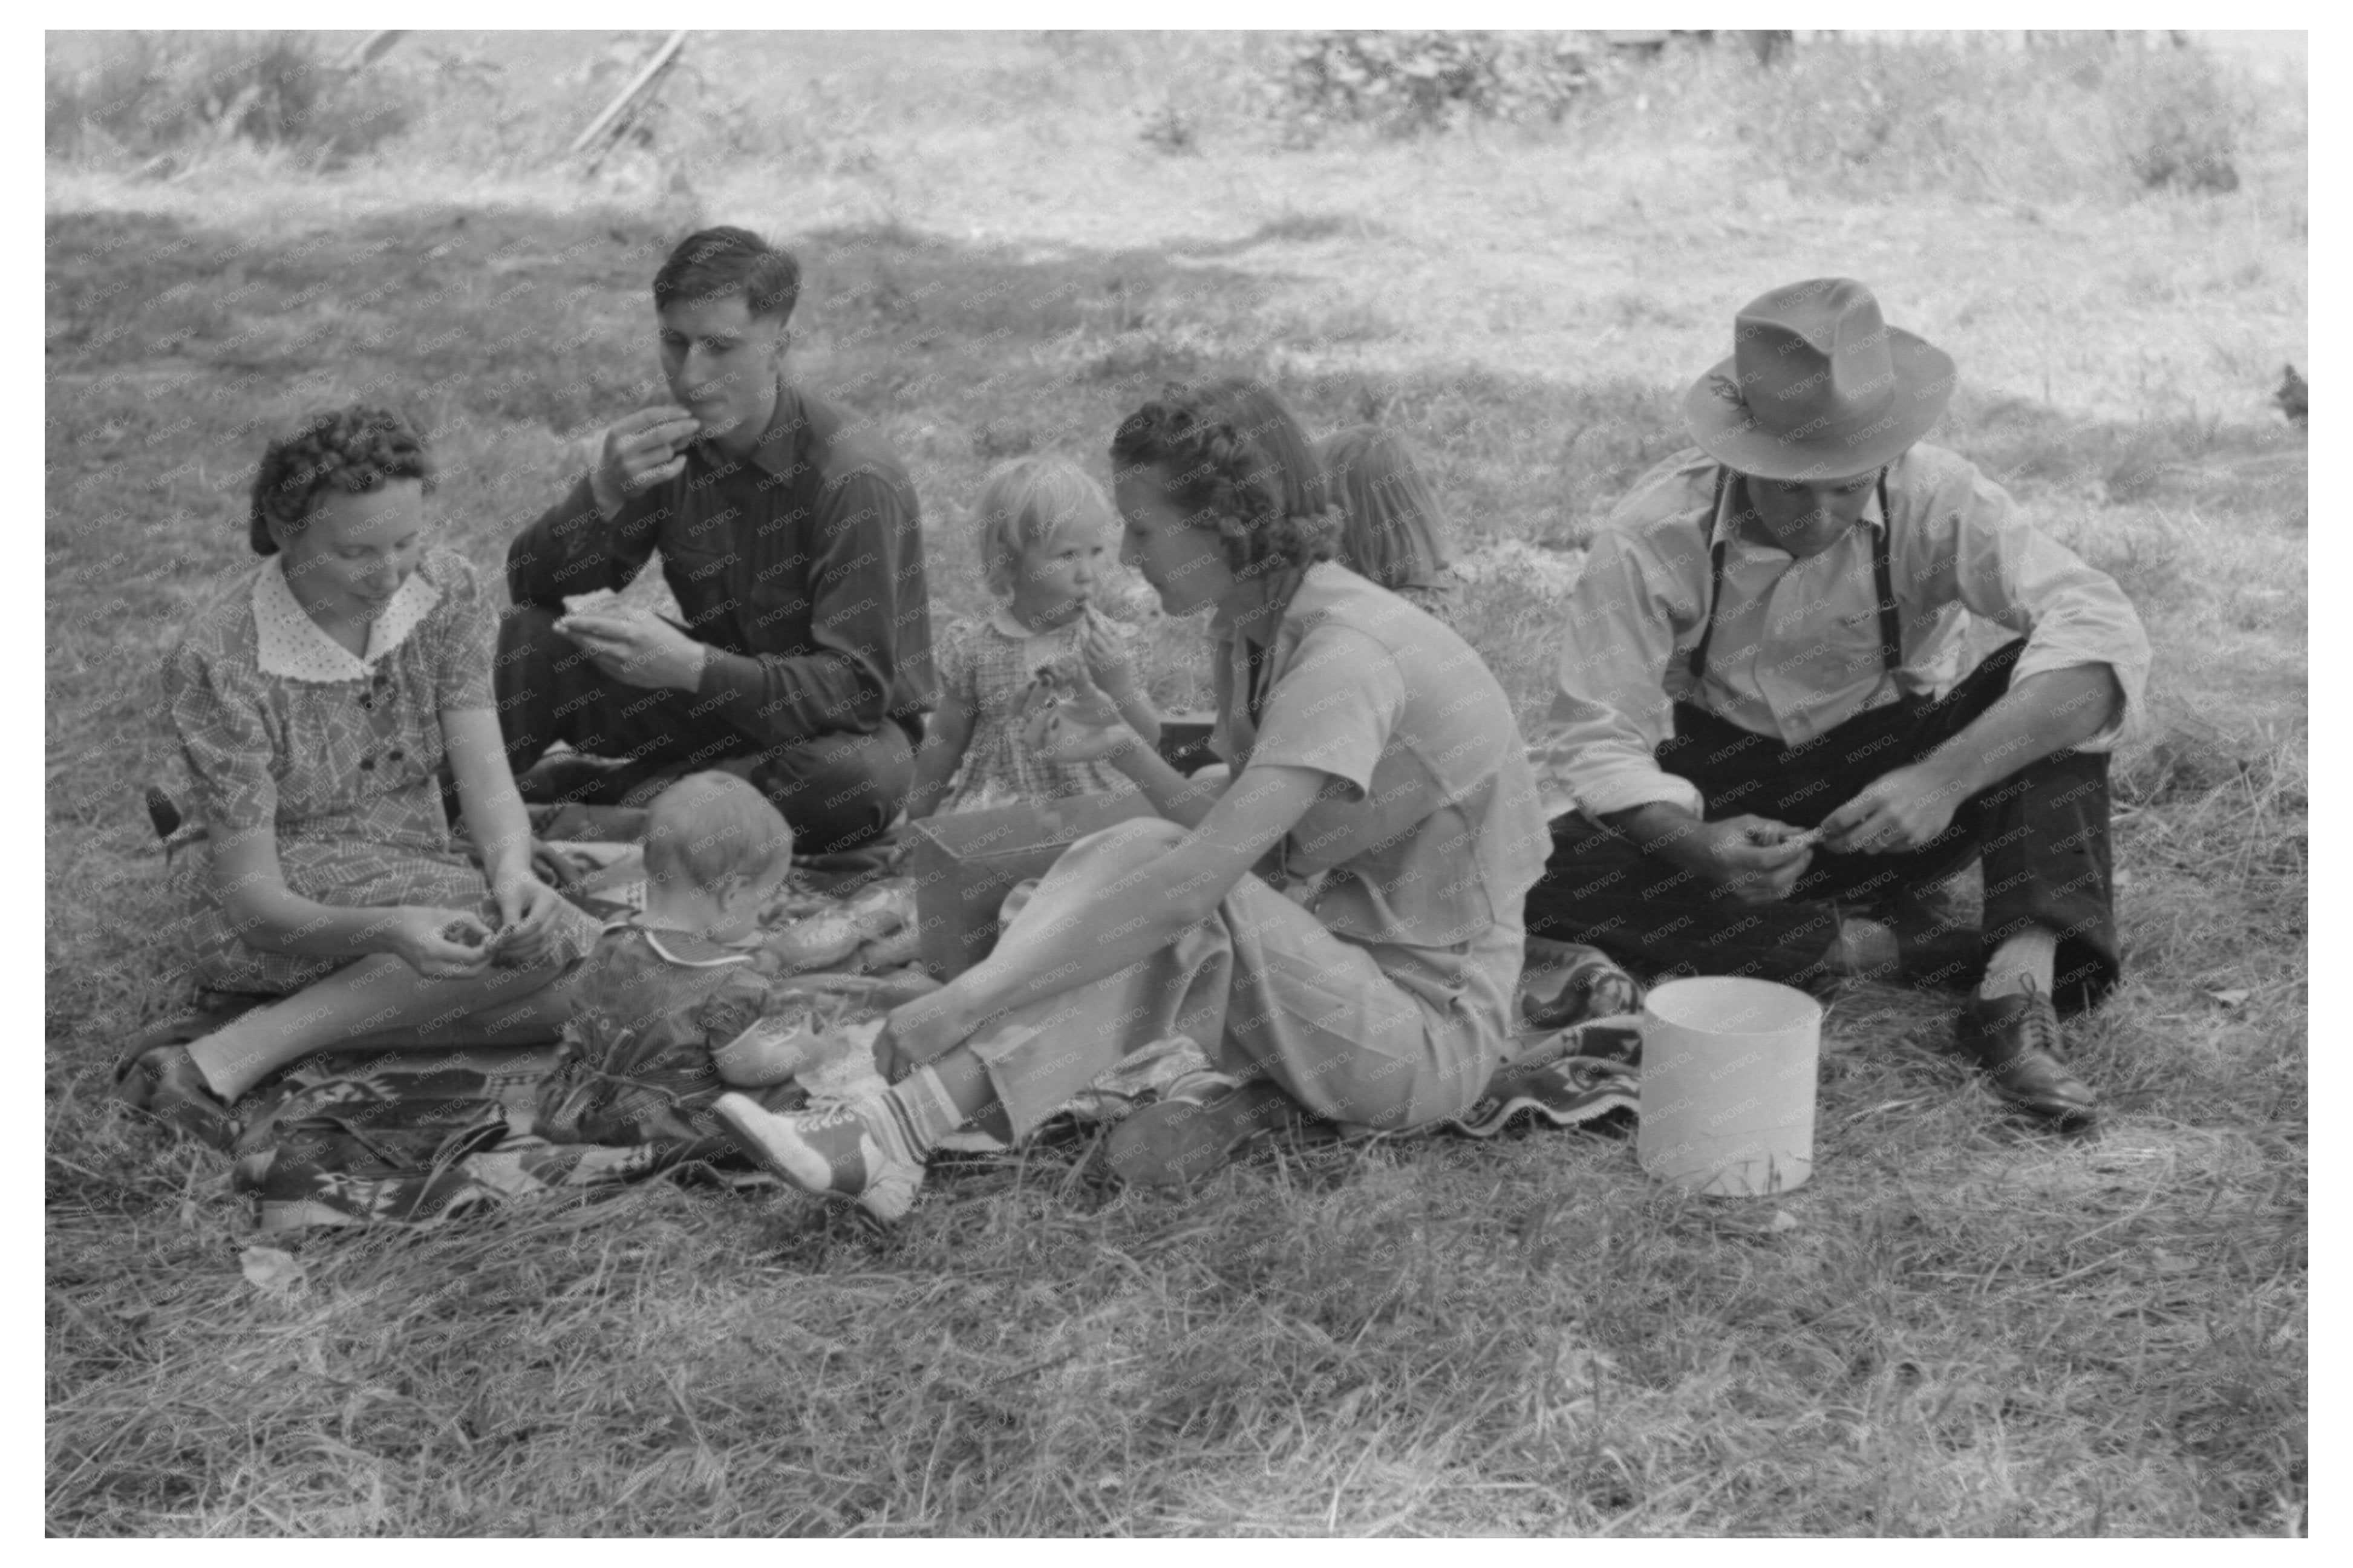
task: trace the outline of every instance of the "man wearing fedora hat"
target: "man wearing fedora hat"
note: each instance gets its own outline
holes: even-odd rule
[[[2094,1095],[2062,1062],[2058,1014],[2093,1006],[2118,979],[2105,755],[2142,694],[2150,652],[2135,611],[2115,583],[2022,519],[2010,495],[1958,455],[1920,441],[1950,399],[1953,361],[1917,336],[1885,325],[1871,291],[1849,279],[1816,279],[1767,293],[1737,313],[1733,354],[1690,388],[1683,410],[1696,444],[1639,480],[1597,542],[1572,599],[1554,703],[1534,751],[1555,821],[1550,863],[1525,906],[1529,934],[1588,943],[1651,972],[1740,973],[1808,985],[1857,974],[1968,987],[1954,1038],[2005,1099],[2065,1126],[2092,1119]],[[1941,885],[1975,857],[1984,862],[1984,917],[1976,928],[1954,921]],[[1966,610],[2019,635],[1965,671]]]

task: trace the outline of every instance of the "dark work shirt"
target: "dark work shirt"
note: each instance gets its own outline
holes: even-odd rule
[[[780,382],[776,412],[750,460],[733,460],[699,440],[688,447],[683,472],[628,500],[610,524],[599,514],[586,479],[512,541],[507,566],[512,601],[558,610],[564,597],[627,587],[656,549],[690,633],[710,647],[697,695],[754,743],[773,747],[828,731],[872,732],[887,717],[920,734],[922,715],[937,705],[917,497],[898,461],[836,408]]]

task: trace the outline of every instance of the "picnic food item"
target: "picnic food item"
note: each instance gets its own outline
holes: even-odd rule
[[[839,902],[789,879],[761,909],[757,917],[759,926],[765,929],[818,914],[834,906]]]
[[[820,973],[782,978],[772,982],[772,994],[778,998],[801,995],[841,998],[884,1012],[940,988],[940,983],[919,968],[903,968],[895,971],[870,976],[836,973]]]
[[[1081,677],[1084,670],[1083,653],[1074,647],[1034,669],[1033,679],[1046,689],[1050,695],[1058,697],[1076,694],[1082,683]]]
[[[1033,689],[1039,694],[1029,702],[1029,712],[1022,726],[1022,743],[1034,752],[1044,752],[1054,743],[1067,715],[1076,735],[1119,722],[1121,715],[1109,700],[1059,662],[1055,665],[1040,666],[1033,679]]]
[[[565,597],[565,613],[554,623],[557,630],[573,637],[611,637],[634,621],[641,614],[624,603],[617,593],[609,588],[600,588],[591,593]]]
[[[564,596],[563,602],[566,618],[584,614],[594,615],[619,609],[623,606],[619,593],[609,588],[602,588],[588,593]]]
[[[1049,747],[1058,722],[1057,705],[1050,700],[1039,705],[1024,724],[1022,731],[1022,742],[1031,752],[1044,752]]]
[[[913,887],[902,879],[891,878],[871,883],[845,902],[810,897],[817,907],[770,937],[764,945],[765,953],[786,973],[845,967],[862,948],[908,933],[908,941],[877,948],[885,955],[881,963],[865,958],[862,968],[893,968],[913,960],[913,932],[916,927],[916,902]],[[771,911],[806,906],[800,898],[780,898],[770,905]],[[904,948],[906,957],[893,957]]]
[[[915,898],[912,888],[901,881],[880,881],[870,885],[850,899],[844,907],[867,938],[879,938],[915,923]]]
[[[1750,842],[1761,847],[1777,847],[1792,844],[1819,845],[1825,834],[1820,827],[1800,830],[1777,825],[1778,832],[1760,826],[1751,826],[1746,832]]]
[[[861,968],[872,971],[894,969],[916,962],[921,957],[921,930],[910,924],[886,936],[870,939],[858,949],[857,956]]]
[[[1028,690],[1022,694],[1018,709],[1025,714],[1021,727],[1022,744],[1032,752],[1043,750],[1051,733],[1055,713],[1073,686],[1053,662],[1034,667]]]
[[[765,948],[780,961],[787,972],[830,968],[846,961],[868,936],[846,908],[835,908],[797,920],[765,942]]]

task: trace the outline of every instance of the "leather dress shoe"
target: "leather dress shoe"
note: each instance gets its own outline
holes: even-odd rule
[[[1991,998],[1973,996],[1962,1008],[1956,1023],[1955,1048],[1976,1061],[1988,1075],[1996,1095],[2064,1128],[2087,1125],[2096,1117],[2096,1100],[2091,1089],[2069,1071],[2060,1058],[2061,1034],[2056,1012],[2049,997],[2030,982],[2022,991]]]

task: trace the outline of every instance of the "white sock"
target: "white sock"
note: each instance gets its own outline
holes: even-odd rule
[[[2031,980],[2046,997],[2053,988],[2057,934],[2038,926],[2029,926],[2002,940],[1989,962],[1978,995],[1989,998],[2022,992]]]
[[[1880,922],[1853,916],[1841,921],[1832,960],[1844,973],[1860,978],[1880,978],[1895,974],[1903,957],[1895,932]]]

